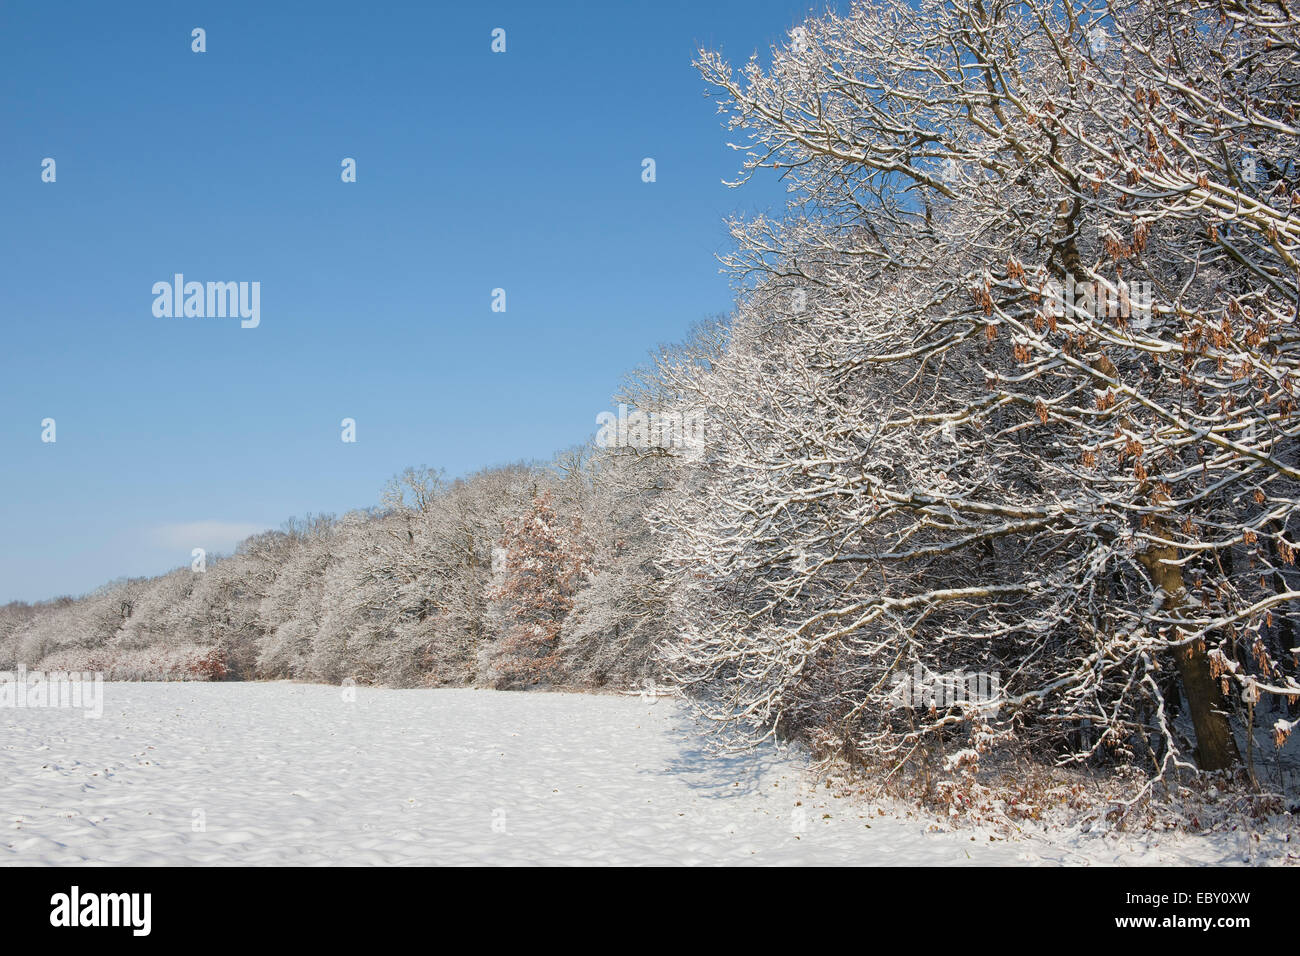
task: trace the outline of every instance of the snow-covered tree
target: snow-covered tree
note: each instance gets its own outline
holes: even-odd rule
[[[491,655],[495,684],[526,683],[554,677],[559,663],[559,638],[576,593],[591,572],[589,548],[578,521],[565,520],[556,513],[550,492],[544,491],[536,495],[525,513],[507,521],[497,557],[499,582],[489,592],[500,621],[500,634]]]
[[[682,637],[670,665],[724,725],[813,735],[825,748],[898,764],[926,745],[961,747],[1008,738],[1066,759],[1135,762],[1157,774],[1193,755],[1209,770],[1236,761],[1225,690],[1298,690],[1275,650],[1291,631],[1294,486],[1295,142],[1296,17],[1275,4],[955,3],[868,3],[803,24],[798,42],[736,72],[716,53],[699,59],[749,149],[746,170],[779,169],[794,194],[788,216],[733,222],[735,275],[748,281],[725,352],[707,371],[686,373],[711,413],[704,467],[657,514],[681,604]],[[972,671],[1000,674],[998,708],[899,703],[900,680]],[[1271,179],[1253,192],[1238,184],[1243,140]],[[1184,700],[1195,742],[1184,742],[1177,717]]]

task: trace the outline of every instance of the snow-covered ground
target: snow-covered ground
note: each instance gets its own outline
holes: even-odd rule
[[[104,714],[97,720],[71,709],[0,709],[0,864],[208,864],[940,864],[1256,862],[1285,856],[1285,847],[1262,845],[1249,833],[1197,836],[1046,837],[991,841],[988,830],[932,831],[934,818],[879,809],[813,786],[797,757],[774,751],[722,757],[705,752],[678,702],[633,697],[456,690],[356,690],[350,703],[339,688],[285,683],[104,684]]]

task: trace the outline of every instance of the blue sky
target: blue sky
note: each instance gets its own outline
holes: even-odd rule
[[[306,513],[374,505],[385,479],[409,465],[444,467],[451,476],[518,459],[544,458],[591,435],[622,374],[700,319],[729,309],[731,290],[714,257],[727,247],[724,216],[778,206],[783,194],[773,181],[730,191],[720,183],[739,169],[711,96],[690,63],[697,45],[722,49],[736,62],[779,41],[811,8],[806,2],[663,2],[652,4],[31,3],[8,1],[0,9],[0,174],[3,347],[0,364],[0,601],[81,593],[120,575],[154,574],[187,563],[192,546],[226,551],[235,536]],[[261,282],[261,326],[242,330],[237,319],[155,318],[151,287],[180,271],[188,280]],[[357,183],[340,182],[342,158],[356,158]],[[357,420],[357,443],[340,441],[342,418]],[[206,29],[207,53],[191,52],[192,28]],[[506,29],[506,54],[490,52],[494,27]],[[41,442],[42,419],[56,419],[57,442]],[[655,158],[657,182],[642,183],[642,158]],[[41,182],[43,158],[56,159],[57,182]],[[492,289],[506,289],[507,312],[491,311]]]

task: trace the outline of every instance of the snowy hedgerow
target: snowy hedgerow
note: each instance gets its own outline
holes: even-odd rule
[[[730,267],[746,283],[725,353],[693,378],[711,417],[708,450],[697,475],[655,510],[681,612],[669,666],[719,722],[755,734],[790,732],[863,758],[898,766],[921,747],[966,748],[973,722],[960,708],[892,708],[886,694],[898,669],[997,671],[1004,698],[990,734],[1058,760],[1132,764],[1157,776],[1173,766],[1235,767],[1245,734],[1238,690],[1255,685],[1282,708],[1300,689],[1294,678],[1296,457],[1297,133],[1293,85],[1300,71],[1298,15],[1276,4],[1153,4],[884,2],[806,22],[801,44],[735,70],[714,52],[699,58],[747,152],[745,171],[779,169],[794,194],[787,217],[735,220]],[[1116,43],[1088,41],[1102,19]]]

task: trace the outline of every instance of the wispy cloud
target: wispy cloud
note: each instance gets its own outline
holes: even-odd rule
[[[265,530],[266,526],[252,523],[211,520],[198,521],[163,525],[152,529],[149,536],[152,544],[170,549],[185,549],[202,548],[210,552],[231,552],[237,543],[252,534]]]

